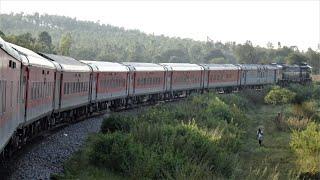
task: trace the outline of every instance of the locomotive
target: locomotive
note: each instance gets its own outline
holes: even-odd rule
[[[85,60],[77,60],[71,57],[42,53],[37,53],[25,48],[6,42],[0,38],[0,148],[1,156],[9,156],[17,149],[26,143],[40,132],[51,128],[62,122],[76,121],[80,117],[90,116],[92,113],[99,112],[109,109],[113,110],[143,103],[160,101],[183,97],[195,92],[201,93],[207,91],[231,92],[246,88],[260,88],[266,85],[276,84],[280,82],[306,82],[311,81],[310,75],[311,67],[305,64],[301,66],[245,64],[201,64],[179,63],[149,63],[127,62],[121,63]]]

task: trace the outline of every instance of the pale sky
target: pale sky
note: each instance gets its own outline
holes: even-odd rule
[[[279,40],[284,45],[296,45],[301,49],[305,50],[309,47],[316,49],[320,40],[320,0],[304,0],[300,1],[296,0],[291,1],[287,0],[279,1],[272,0],[266,1],[233,1],[229,0],[225,1],[182,1],[184,0],[173,1],[88,1],[83,0],[61,1],[38,0],[36,1],[0,0],[0,13],[21,12],[29,14],[36,12],[74,17],[80,20],[89,20],[122,27],[129,29],[138,29],[147,33],[163,34],[172,37],[192,38],[192,39],[205,41],[207,36],[216,41],[235,41],[240,44],[250,39],[255,45],[265,46],[268,41],[272,42],[275,46]]]

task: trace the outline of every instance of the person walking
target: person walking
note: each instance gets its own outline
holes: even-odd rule
[[[262,146],[263,136],[263,132],[261,128],[259,128],[257,132],[257,136],[259,143],[260,146]]]

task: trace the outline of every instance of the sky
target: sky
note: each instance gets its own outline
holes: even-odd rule
[[[220,42],[235,41],[238,43],[243,43],[247,40],[251,40],[254,45],[266,46],[267,42],[271,42],[275,45],[280,41],[282,45],[293,46],[298,46],[300,50],[305,50],[309,47],[317,49],[320,42],[320,0],[277,0],[271,0],[267,1],[259,0],[253,1],[231,0],[219,1],[215,0],[197,1],[188,0],[162,1],[151,0],[147,1],[137,1],[133,0],[127,1],[122,0],[118,1],[102,1],[76,0],[62,1],[38,0],[34,1],[28,0],[0,0],[0,13],[16,13],[23,12],[27,14],[31,14],[35,12],[42,14],[62,15],[71,17],[75,17],[79,20],[88,20],[123,27],[127,29],[137,29],[149,34],[161,35],[162,34],[172,37],[191,38],[196,40],[207,41],[207,36],[214,41],[222,41]]]

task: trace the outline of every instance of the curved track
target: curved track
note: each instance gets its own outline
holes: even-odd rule
[[[50,179],[50,175],[55,173],[59,173],[63,172],[63,165],[64,161],[68,159],[74,152],[80,150],[89,134],[99,132],[101,124],[104,117],[108,116],[108,114],[103,115],[95,116],[83,121],[78,122],[48,133],[43,135],[37,139],[30,145],[21,152],[17,157],[7,164],[7,168],[6,176],[1,176],[6,179],[10,179],[14,180],[19,179]]]

